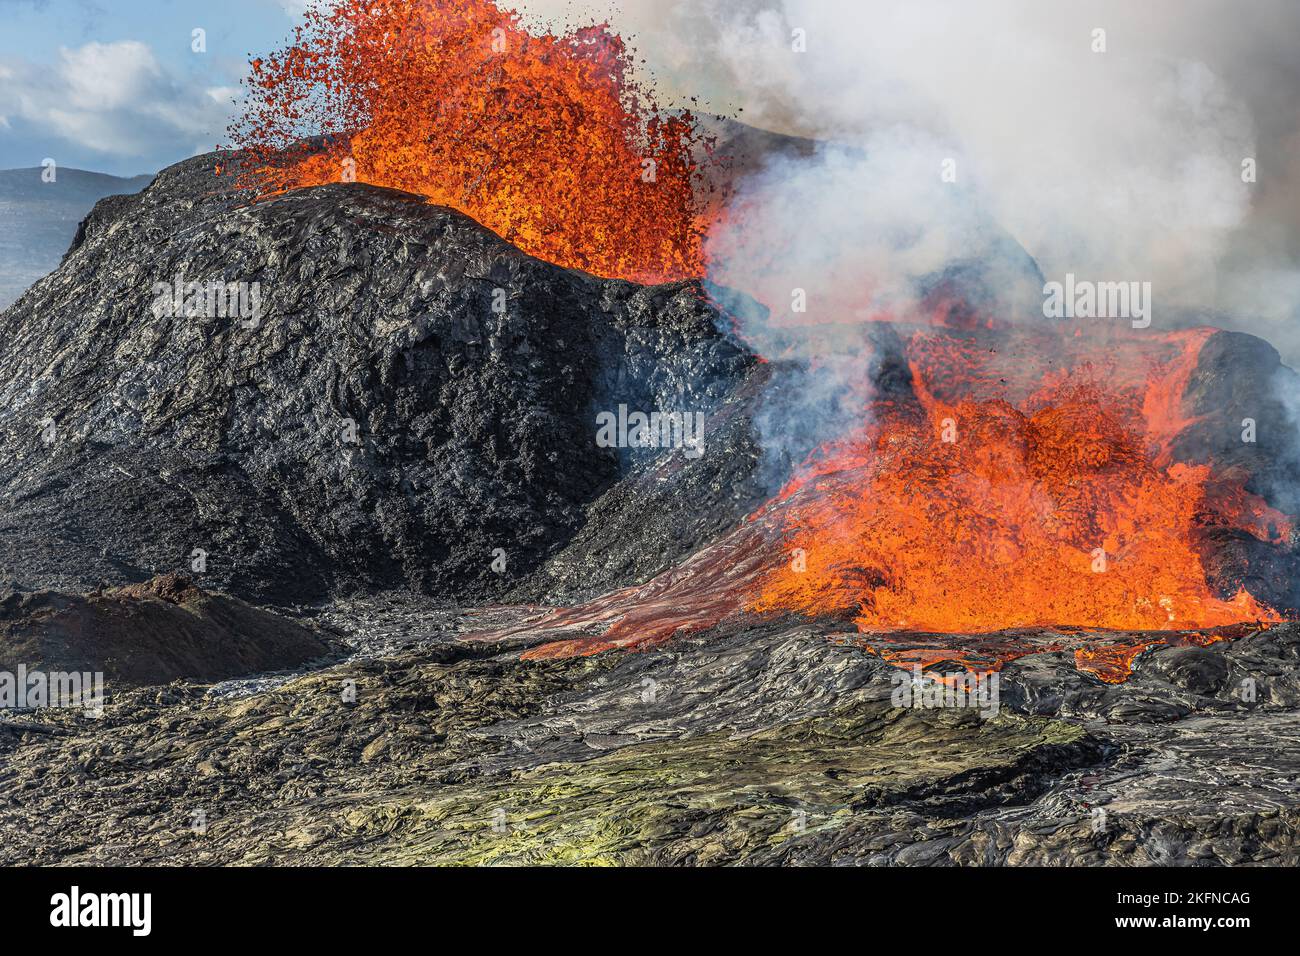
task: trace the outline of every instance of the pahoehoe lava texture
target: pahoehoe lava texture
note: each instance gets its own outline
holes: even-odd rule
[[[1007,864],[1297,864],[1295,788],[1300,769],[1295,708],[1300,687],[1297,629],[1289,624],[1226,646],[1160,651],[1141,658],[1131,682],[1113,687],[1077,671],[1068,655],[1038,654],[1006,669],[1004,707],[990,718],[970,710],[898,708],[891,702],[893,668],[809,624],[735,622],[656,652],[534,662],[456,637],[457,626],[437,628],[409,650],[339,664],[237,699],[207,696],[202,687],[183,684],[121,692],[97,721],[66,710],[0,724],[0,756],[8,769],[0,795],[0,861],[7,863],[429,864],[433,863],[1002,865]],[[387,607],[381,619],[416,636],[428,627],[429,616]],[[1231,683],[1243,673],[1260,681],[1257,699],[1242,702]],[[367,632],[380,621],[352,607],[349,627]],[[192,824],[199,809],[208,823],[201,833]]]

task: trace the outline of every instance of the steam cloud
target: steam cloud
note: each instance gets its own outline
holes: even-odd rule
[[[1263,335],[1295,364],[1300,357],[1297,303],[1300,275],[1300,116],[1293,107],[1300,71],[1292,46],[1300,30],[1300,6],[1288,0],[1260,0],[1244,6],[1221,0],[1147,0],[1046,4],[1032,0],[916,0],[622,0],[608,9],[586,8],[632,34],[641,54],[682,102],[700,92],[717,111],[743,107],[742,120],[768,129],[851,145],[912,143],[894,172],[904,191],[917,176],[937,176],[942,158],[957,157],[958,183],[976,191],[983,206],[1036,260],[1045,276],[1152,281],[1156,304],[1155,329],[1206,321]],[[822,237],[825,250],[836,253],[838,223],[849,222],[848,241],[862,233],[850,211],[873,215],[873,199],[894,193],[886,164],[874,161],[860,171],[878,178],[864,191],[846,191],[836,170],[796,172],[785,182],[770,174],[751,184],[780,206],[821,176],[836,211]],[[573,13],[565,0],[530,0],[524,9],[540,15]],[[807,53],[791,52],[791,30],[806,30]],[[1257,183],[1242,182],[1242,160],[1257,162]],[[1093,29],[1106,30],[1106,53],[1093,53]],[[917,247],[908,247],[902,267],[917,266]],[[842,170],[843,156],[816,159]],[[941,210],[920,209],[918,222]],[[807,223],[816,207],[798,213]]]
[[[1086,280],[1153,284],[1153,330],[1205,324],[1255,333],[1273,343],[1290,365],[1300,365],[1300,115],[1293,107],[1300,74],[1291,39],[1300,34],[1300,6],[1288,0],[1259,0],[1245,7],[1222,0],[1103,0],[1066,4],[1018,0],[621,0],[607,9],[579,5],[585,15],[605,16],[637,46],[661,88],[683,103],[737,116],[748,124],[829,144],[809,156],[776,157],[742,184],[743,227],[712,240],[713,281],[754,294],[771,312],[741,317],[740,331],[764,356],[808,359],[808,374],[776,385],[772,407],[759,421],[769,455],[787,465],[862,419],[861,368],[873,349],[863,320],[884,312],[905,316],[937,278],[977,263],[1003,317],[1042,322],[1042,282],[1072,273]],[[527,0],[524,12],[545,17],[574,15],[566,0]],[[1296,375],[1278,379],[1284,405],[1300,410]],[[798,287],[807,291],[807,314],[793,314],[790,294]],[[955,160],[956,183],[940,180],[943,161]],[[794,30],[805,31],[806,53],[791,50]],[[1255,183],[1242,179],[1246,160],[1255,162]],[[1105,30],[1105,52],[1095,52],[1096,30]]]

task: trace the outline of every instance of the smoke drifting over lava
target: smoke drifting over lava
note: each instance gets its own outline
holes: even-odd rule
[[[759,417],[768,450],[797,461],[812,435],[827,441],[780,496],[791,501],[819,489],[786,516],[806,565],[770,578],[757,607],[812,610],[858,608],[860,626],[969,631],[1047,621],[1153,628],[1199,626],[1273,614],[1246,595],[1208,591],[1194,544],[1200,527],[1239,523],[1259,535],[1264,502],[1216,504],[1208,470],[1188,469],[1167,451],[1176,430],[1192,422],[1181,403],[1204,333],[1159,334],[1205,322],[1260,330],[1292,305],[1276,300],[1268,314],[1239,297],[1243,275],[1223,277],[1235,245],[1248,240],[1259,165],[1262,161],[1252,111],[1255,87],[1235,88],[1222,73],[1250,50],[1225,51],[1208,42],[1223,9],[1187,28],[1155,34],[1145,16],[1105,3],[1068,11],[1027,3],[830,4],[786,2],[678,4],[644,40],[715,98],[724,90],[760,125],[830,143],[804,156],[780,155],[744,182],[708,244],[710,278],[760,300],[739,322],[740,335],[764,355],[796,360],[780,411]],[[868,368],[881,343],[860,326],[883,321],[906,327],[942,326],[977,360],[927,366],[928,332],[903,332],[916,406],[876,392]],[[1091,286],[1155,290],[1139,315],[1087,307],[1086,322],[1044,317],[1045,282],[1079,275]],[[1106,577],[1088,581],[1089,553],[1122,554]],[[939,439],[944,424],[974,430],[945,450]],[[1148,339],[1115,331],[1154,324]],[[1161,340],[1182,359],[1156,357]]]
[[[704,277],[736,336],[773,366],[768,394],[753,412],[775,498],[763,511],[768,570],[727,584],[727,601],[681,593],[683,606],[713,609],[680,625],[698,629],[719,607],[852,615],[863,630],[918,628],[966,633],[1048,624],[1163,630],[1275,619],[1279,612],[1228,572],[1209,582],[1201,561],[1208,528],[1279,548],[1290,523],[1247,487],[1252,474],[1182,457],[1173,448],[1193,419],[1183,402],[1209,333],[1183,329],[1187,309],[1214,303],[1213,270],[1250,209],[1253,144],[1249,111],[1204,63],[1137,46],[1132,19],[1101,25],[1011,3],[975,14],[956,4],[908,8],[809,3],[677,6],[667,59],[680,69],[682,48],[709,54],[704,82],[744,91],[749,118],[817,138],[799,151],[766,148],[718,193],[711,138],[691,113],[662,113],[619,35],[606,25],[543,29],[484,0],[341,2],[316,9],[285,50],[254,62],[248,111],[232,132],[259,160],[252,179],[273,191],[349,178],[408,190],[465,211],[535,256],[607,276],[653,282]],[[1067,306],[1068,322],[1045,314],[1046,280],[1078,274],[1092,297]],[[808,561],[782,571],[782,550],[793,548]],[[1155,289],[1139,306],[1115,292]],[[676,84],[699,74],[677,69]]]
[[[610,15],[614,26],[632,32],[668,94],[704,97],[719,109],[738,108],[746,121],[786,133],[851,145],[912,143],[890,179],[883,165],[872,169],[878,194],[956,159],[957,183],[976,192],[987,212],[1031,254],[1049,278],[1071,272],[1096,278],[1152,281],[1166,328],[1214,317],[1216,324],[1264,335],[1295,365],[1300,339],[1292,329],[1300,289],[1299,122],[1289,95],[1297,79],[1290,39],[1300,30],[1300,10],[1285,0],[1265,0],[1245,10],[1211,0],[1053,4],[1008,0],[972,4],[951,0],[832,2],[813,0],[629,0]],[[530,0],[525,8],[542,16],[568,10],[562,0]],[[807,53],[792,51],[795,30],[804,32]],[[770,177],[752,187],[770,195],[780,184]],[[1255,181],[1243,181],[1243,160],[1255,163]],[[826,204],[855,202],[843,192],[825,196]],[[836,248],[835,235],[823,231],[827,250]],[[1097,50],[1097,30],[1104,31],[1104,52]]]

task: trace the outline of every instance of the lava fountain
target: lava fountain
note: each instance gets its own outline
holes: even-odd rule
[[[665,113],[633,78],[631,56],[622,38],[601,24],[559,35],[530,32],[513,13],[486,0],[339,0],[310,8],[285,49],[252,60],[244,112],[228,131],[233,144],[249,153],[242,183],[271,192],[350,179],[425,195],[431,202],[461,210],[531,255],[598,275],[652,283],[702,275],[705,183],[697,162],[712,147],[689,112]]]
[[[862,631],[903,630],[973,633],[1019,627],[1071,625],[1128,630],[1176,630],[1278,618],[1240,587],[1225,599],[1209,587],[1196,544],[1203,529],[1217,524],[1241,527],[1263,540],[1274,540],[1287,529],[1286,518],[1240,488],[1230,495],[1210,486],[1211,466],[1174,462],[1168,444],[1184,425],[1180,399],[1209,330],[1114,337],[1103,352],[1080,347],[1081,337],[1019,332],[928,330],[915,332],[906,346],[912,396],[872,407],[861,430],[818,451],[769,507],[779,512],[785,546],[801,556],[764,577],[752,609],[851,613]],[[1064,356],[1066,367],[1037,378],[1035,362],[1006,362],[999,353],[1007,350]]]

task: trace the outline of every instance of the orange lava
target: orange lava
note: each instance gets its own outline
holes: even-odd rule
[[[1076,668],[1096,675],[1102,682],[1114,684],[1122,683],[1131,675],[1133,663],[1140,654],[1152,647],[1163,645],[1163,641],[1156,641],[1081,648],[1075,651]]]
[[[254,169],[241,182],[270,192],[349,179],[423,194],[433,203],[460,209],[531,255],[599,275],[653,283],[703,275],[703,204],[697,159],[710,149],[690,113],[664,114],[631,78],[632,59],[622,39],[602,24],[560,35],[530,33],[515,14],[488,0],[337,0],[332,6],[310,10],[286,49],[253,61],[244,114],[230,129],[233,144],[252,153]],[[324,133],[325,144],[303,140]]]
[[[908,350],[916,404],[883,406],[859,433],[826,449],[779,497],[786,549],[794,556],[765,577],[749,607],[758,611],[798,611],[813,615],[850,612],[860,631],[986,632],[1019,627],[1076,626],[1136,631],[1175,630],[1281,619],[1243,589],[1226,598],[1211,591],[1195,545],[1198,528],[1269,510],[1238,487],[1220,512],[1210,492],[1211,468],[1170,462],[1166,444],[1185,424],[1180,399],[1206,333],[1201,330],[1135,339],[1127,344],[1124,368],[1105,366],[1106,359],[1064,366],[1055,374],[1016,374],[1016,362],[985,362],[997,350],[945,333],[915,333]]]
[[[944,328],[913,331],[907,348],[912,396],[878,397],[858,434],[820,450],[775,498],[729,534],[645,584],[601,596],[580,606],[541,611],[507,629],[468,635],[480,639],[540,638],[523,656],[540,659],[652,648],[735,619],[743,628],[747,612],[808,614],[827,624],[854,622],[857,633],[833,635],[902,668],[952,662],[974,672],[996,671],[1020,657],[1054,651],[1072,653],[1078,668],[1109,684],[1125,681],[1137,657],[1148,649],[1233,639],[1282,618],[1242,589],[1226,596],[1212,591],[1195,547],[1197,532],[1226,524],[1273,542],[1290,533],[1289,523],[1233,478],[1172,460],[1171,441],[1192,422],[1182,397],[1209,331],[1150,333],[1099,346],[1048,329],[959,332]],[[944,441],[945,418],[956,428],[951,442]]]

